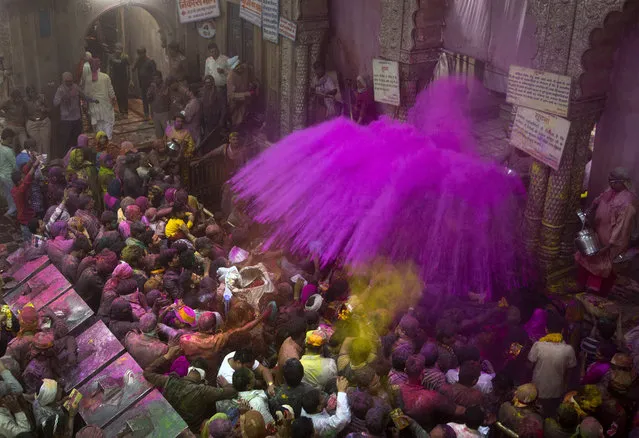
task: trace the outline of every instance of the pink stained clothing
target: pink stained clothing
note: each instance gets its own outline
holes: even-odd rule
[[[65,256],[71,252],[73,246],[74,240],[72,239],[67,239],[62,236],[58,236],[51,240],[48,241],[47,250],[47,254],[52,263],[56,264],[60,264]]]
[[[524,326],[525,331],[527,332],[530,339],[535,342],[546,335],[546,325],[547,315],[545,309],[537,308],[529,320]]]
[[[637,197],[631,192],[627,190],[616,192],[612,189],[608,189],[593,201],[592,208],[596,208],[594,228],[602,246],[609,246],[609,250],[603,251],[593,256],[587,257],[578,252],[575,255],[575,260],[593,275],[605,278],[609,277],[612,271],[613,260],[628,249],[633,226],[637,211]]]
[[[131,294],[125,295],[121,295],[121,297],[128,301],[131,306],[133,314],[139,320],[143,315],[147,313],[141,302],[141,297],[140,299],[141,293],[137,290]]]
[[[313,295],[317,293],[317,286],[309,284],[305,286],[304,287],[301,292],[300,301],[302,305],[305,305],[307,300]]]
[[[143,369],[147,367],[155,360],[166,353],[168,350],[168,345],[163,342],[155,336],[153,336],[135,331],[131,331],[125,336],[124,345],[128,352]]]

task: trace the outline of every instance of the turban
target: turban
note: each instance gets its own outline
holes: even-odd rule
[[[36,398],[40,406],[46,406],[51,404],[56,401],[58,387],[58,383],[54,380],[46,378],[45,377]]]
[[[141,331],[145,333],[150,333],[156,328],[157,324],[157,317],[152,313],[146,313],[140,318],[140,322],[139,326]]]
[[[233,429],[233,424],[227,415],[223,413],[218,413],[209,419],[208,424],[208,433],[210,438],[224,438],[232,435]]]
[[[187,306],[182,306],[177,309],[176,314],[177,319],[182,322],[192,327],[196,326],[196,317],[195,313],[193,309]]]
[[[413,337],[417,334],[417,330],[419,329],[419,323],[416,318],[412,316],[407,314],[402,317],[399,324],[399,328],[408,336]]]
[[[149,205],[149,201],[147,197],[143,196],[139,196],[141,197],[136,198],[135,203],[140,209],[143,213],[146,211]]]
[[[239,420],[242,436],[248,438],[264,438],[266,434],[265,424],[263,416],[258,411],[252,410],[240,416],[240,420]]]
[[[190,364],[185,356],[181,356],[174,360],[169,369],[169,374],[176,374],[181,377],[186,377]]]
[[[130,205],[126,206],[125,211],[124,211],[126,219],[134,222],[140,220],[140,219],[142,215],[142,211],[138,205],[132,204],[134,205]]]
[[[108,249],[104,249],[96,256],[96,269],[100,275],[110,275],[118,265],[118,259],[116,254],[112,251]]]
[[[138,287],[138,284],[135,278],[128,278],[128,279],[124,279],[120,281],[115,287],[115,292],[119,295],[127,295],[135,292]]]
[[[178,189],[173,188],[169,188],[167,189],[166,190],[164,196],[167,202],[169,203],[173,203],[175,200],[175,194],[177,190]]]
[[[52,237],[63,236],[63,238],[66,234],[68,230],[68,226],[66,221],[56,221],[51,225],[50,230]]]
[[[133,274],[133,270],[129,264],[125,262],[123,262],[118,265],[114,270],[112,276],[120,280],[130,278]]]
[[[528,405],[532,403],[536,400],[538,396],[538,392],[536,386],[532,383],[528,383],[520,386],[516,390],[514,396],[515,397],[514,404],[518,407],[524,407],[520,405]]]
[[[132,308],[129,302],[125,298],[119,297],[114,299],[111,306],[110,314],[111,318],[116,320],[123,321],[133,320]]]
[[[98,142],[103,138],[107,138],[108,141],[108,137],[107,134],[103,131],[98,131],[95,137]]]
[[[147,304],[152,307],[158,299],[162,297],[162,293],[161,291],[157,289],[153,289],[146,293]]]
[[[323,303],[323,298],[318,294],[314,294],[316,295],[311,295],[307,301],[305,307],[305,311],[308,312],[318,312],[320,309]]]
[[[145,293],[149,293],[154,291],[158,289],[162,285],[162,281],[159,279],[155,278],[151,278],[145,282],[143,289]]]
[[[77,147],[79,148],[83,148],[88,146],[89,144],[89,137],[85,134],[81,134],[78,136],[77,143]]]
[[[326,337],[325,333],[319,330],[314,330],[306,332],[305,341],[307,345],[314,347],[320,347],[326,342]]]
[[[127,245],[121,252],[121,259],[125,262],[131,264],[135,264],[139,261],[144,257],[145,253],[144,249],[138,245]]]
[[[306,284],[308,285],[304,286],[301,292],[300,300],[302,304],[306,304],[307,300],[313,295],[317,293],[317,286],[310,284]]]
[[[38,314],[35,308],[32,304],[27,304],[21,311],[19,315],[19,319],[20,327],[21,331],[32,331],[37,329],[39,324],[39,319]]]
[[[34,338],[33,346],[38,350],[45,350],[53,347],[54,343],[54,334],[51,332],[37,332]]]
[[[201,315],[197,323],[198,331],[205,333],[210,333],[216,330],[219,325],[217,317],[216,313],[212,312],[205,312],[201,314]]]

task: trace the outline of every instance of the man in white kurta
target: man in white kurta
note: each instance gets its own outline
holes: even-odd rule
[[[106,133],[108,138],[112,138],[115,116],[113,102],[115,98],[115,94],[110,77],[106,74],[99,71],[99,68],[96,72],[94,69],[91,80],[85,84],[85,94],[90,97],[97,100],[98,103],[89,103],[89,113],[93,130],[96,132],[102,131]]]

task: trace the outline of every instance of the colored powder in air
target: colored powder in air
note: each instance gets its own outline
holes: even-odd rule
[[[270,225],[269,244],[288,248],[296,252],[318,256],[324,264],[339,258],[352,266],[368,265],[381,256],[391,263],[414,262],[426,284],[435,283],[446,285],[447,292],[464,295],[471,291],[489,294],[496,290],[504,291],[521,285],[527,261],[521,233],[525,190],[519,178],[507,174],[503,167],[479,158],[470,129],[471,123],[466,109],[456,107],[466,94],[458,92],[443,100],[428,114],[432,107],[421,103],[441,94],[435,88],[441,86],[460,90],[444,80],[431,85],[423,101],[421,95],[411,115],[412,125],[385,118],[365,127],[341,118],[291,134],[246,165],[231,181],[237,197],[246,203],[250,214],[259,222]]]

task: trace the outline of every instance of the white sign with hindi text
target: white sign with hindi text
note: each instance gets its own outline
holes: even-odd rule
[[[263,39],[277,44],[279,41],[279,0],[262,0],[262,27]]]
[[[398,106],[400,105],[400,91],[399,68],[398,62],[379,59],[373,59],[374,100],[377,102]]]
[[[240,5],[240,17],[253,24],[261,28],[262,22],[262,0],[241,0]]]
[[[279,21],[279,34],[288,39],[295,41],[296,39],[297,25],[294,21],[289,20],[282,16],[280,16]]]
[[[517,66],[510,66],[508,79],[507,94],[507,102],[514,105],[527,107],[564,117],[568,117],[571,89],[571,77]]]
[[[210,19],[220,16],[220,11],[219,0],[177,0],[180,23],[186,23]]]
[[[554,169],[558,171],[570,127],[570,121],[557,116],[545,113],[528,108],[519,106],[517,111],[511,134],[510,142],[514,146]]]

